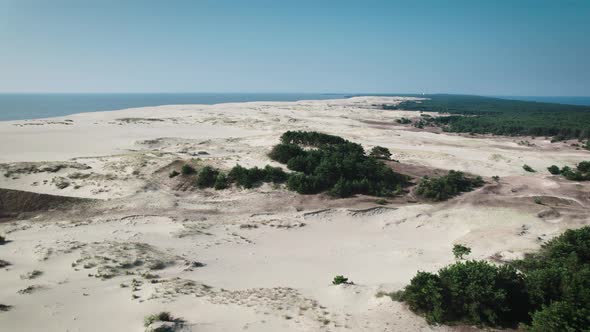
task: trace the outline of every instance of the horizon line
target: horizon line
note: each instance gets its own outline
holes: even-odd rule
[[[427,93],[405,92],[398,92],[394,93],[390,92],[285,92],[250,92],[234,92],[228,91],[224,92],[212,91],[179,91],[175,92],[157,91],[129,92],[124,91],[116,92],[102,92],[98,91],[86,92],[66,92],[68,91],[59,92],[53,91],[49,92],[27,91],[0,91],[0,95],[19,94],[25,95],[30,94],[61,95],[104,94],[291,94],[295,95],[299,94],[304,95],[308,94],[319,95],[341,95],[364,96],[388,96],[423,95],[462,95],[471,96],[494,97],[549,97],[584,98],[590,98],[590,95],[546,95],[508,94],[483,94],[471,93],[449,92],[433,92]]]

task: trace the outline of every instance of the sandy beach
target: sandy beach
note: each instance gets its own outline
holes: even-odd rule
[[[182,331],[470,331],[478,328],[433,326],[398,302],[380,294],[402,289],[417,271],[434,271],[454,261],[451,246],[460,242],[472,248],[471,258],[499,263],[518,258],[567,229],[589,225],[590,183],[568,181],[545,171],[549,165],[570,166],[590,158],[590,151],[575,148],[568,142],[551,143],[548,138],[475,136],[421,130],[397,123],[395,119],[419,117],[417,112],[381,109],[380,104],[395,105],[411,97],[356,97],[347,99],[288,102],[256,102],[210,105],[175,105],[79,114],[56,118],[0,122],[0,232],[9,241],[0,247],[0,304],[7,306],[0,313],[0,331],[144,331],[143,317],[164,310],[184,320]],[[393,169],[416,177],[453,169],[484,177],[485,186],[445,202],[435,203],[418,199],[412,192],[379,205],[374,197],[362,196],[335,200],[326,195],[299,195],[283,187],[266,184],[254,189],[231,188],[224,190],[198,189],[184,176],[171,178],[167,175],[185,163],[229,169],[237,164],[244,166],[281,166],[266,155],[286,130],[308,130],[337,135],[363,145],[366,150],[378,145],[391,149]],[[331,285],[335,275],[345,275],[355,282],[351,285]],[[528,164],[539,172],[525,172],[522,164]]]

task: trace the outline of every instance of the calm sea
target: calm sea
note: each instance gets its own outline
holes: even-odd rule
[[[228,93],[219,94],[209,93],[174,93],[166,94],[162,93],[138,94],[38,94],[21,93],[15,94],[0,93],[0,121],[43,118],[68,115],[78,113],[104,111],[138,107],[178,104],[212,104],[234,102],[263,101],[286,101],[309,100],[337,99],[347,97],[343,94],[307,94],[273,93],[252,93],[248,94]]]

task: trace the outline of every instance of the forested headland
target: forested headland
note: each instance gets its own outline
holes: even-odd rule
[[[397,105],[383,105],[382,108],[386,110],[393,109],[442,113],[440,117],[422,118],[418,126],[431,125],[438,126],[449,132],[504,135],[513,136],[539,136],[550,137],[555,140],[578,139],[587,141],[590,137],[590,106],[571,105],[502,99],[498,98],[464,95],[444,95],[425,95],[423,100],[413,100],[405,101]]]

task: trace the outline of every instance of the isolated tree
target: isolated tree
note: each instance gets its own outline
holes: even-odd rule
[[[382,159],[389,160],[392,154],[391,153],[388,148],[383,147],[379,146],[376,146],[372,148],[370,152],[370,156],[378,159]]]
[[[469,247],[459,244],[455,244],[453,247],[452,251],[455,257],[455,258],[460,260],[464,258],[462,257],[468,255],[471,253],[471,249]]]

